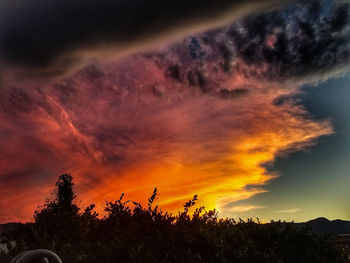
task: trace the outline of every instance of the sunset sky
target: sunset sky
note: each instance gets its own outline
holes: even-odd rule
[[[348,2],[332,0],[298,1],[208,1],[191,1],[186,5],[180,1],[170,1],[165,4],[158,0],[148,2],[115,0],[84,1],[4,0],[0,7],[0,223],[32,220],[34,210],[51,196],[58,176],[64,172],[73,175],[79,204],[83,207],[95,202],[98,212],[102,212],[105,201],[116,199],[124,192],[127,198],[144,204],[156,186],[160,194],[157,202],[163,210],[175,212],[194,195],[198,195],[198,205],[218,209],[219,216],[239,218],[258,217],[265,221],[272,219],[304,221],[319,217],[350,219],[350,162],[350,88],[350,23]]]

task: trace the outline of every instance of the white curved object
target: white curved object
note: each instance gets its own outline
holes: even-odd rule
[[[36,250],[31,250],[23,252],[18,255],[15,258],[14,257],[10,263],[26,263],[35,258],[40,258],[44,260],[43,262],[48,263],[62,263],[62,262],[58,256],[53,252],[48,250],[42,249],[38,249]]]

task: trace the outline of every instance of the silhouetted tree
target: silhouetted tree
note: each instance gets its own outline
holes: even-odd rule
[[[48,200],[43,207],[34,213],[35,222],[18,225],[14,230],[4,234],[2,238],[7,244],[9,249],[8,254],[0,253],[0,262],[7,262],[12,257],[24,250],[42,248],[53,250],[61,257],[64,263],[82,262],[86,263],[139,262],[184,262],[192,263],[196,262],[269,263],[349,263],[346,254],[336,246],[330,236],[319,236],[313,233],[310,228],[298,226],[294,223],[276,222],[265,224],[249,219],[248,221],[218,218],[217,210],[206,211],[204,207],[197,208],[190,216],[189,209],[194,206],[197,200],[197,195],[184,204],[183,211],[174,216],[154,205],[158,192],[156,188],[148,200],[147,207],[143,208],[140,203],[124,200],[124,193],[115,202],[106,202],[104,217],[98,219],[98,215],[94,210],[94,204],[90,205],[81,211],[75,203],[75,199],[73,179],[68,173],[60,176],[56,184],[56,197],[52,200]]]
[[[68,209],[69,208],[73,206],[73,202],[76,197],[76,196],[73,191],[73,185],[74,187],[73,178],[70,174],[64,174],[59,177],[59,178],[55,185],[57,186],[56,202],[59,207]]]

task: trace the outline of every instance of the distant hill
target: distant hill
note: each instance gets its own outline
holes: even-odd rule
[[[337,235],[342,234],[350,234],[350,221],[338,220],[340,219],[331,221],[326,218],[320,217],[321,218],[314,219],[304,223],[296,223],[299,225],[310,225],[313,231],[318,234],[333,234]],[[3,232],[9,231],[16,227],[16,226],[21,223],[8,223],[4,224],[0,224],[0,233]]]
[[[338,220],[340,219],[331,221],[325,218],[322,217],[309,221],[305,223],[300,223],[303,224],[310,225],[313,231],[318,234],[333,234],[337,235],[342,234],[349,234],[350,232],[350,221]]]

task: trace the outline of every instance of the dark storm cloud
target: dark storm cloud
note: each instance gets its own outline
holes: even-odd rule
[[[56,70],[65,70],[70,66],[79,62],[84,57],[81,53],[88,52],[111,50],[118,53],[126,53],[146,45],[149,41],[162,38],[170,38],[219,25],[272,4],[286,1],[260,0],[215,0],[170,0],[166,1],[160,0],[53,0],[21,0],[17,1],[3,0],[0,4],[0,50],[1,60],[6,64],[25,66],[32,68],[46,69],[52,67]]]
[[[349,63],[350,54],[349,7],[349,3],[338,3],[331,1],[299,1],[283,11],[274,11],[264,14],[249,17],[234,25],[229,29],[228,34],[233,43],[237,57],[242,59],[246,64],[256,66],[267,67],[262,76],[272,79],[278,77],[299,77],[307,75],[311,73],[323,73],[338,67],[344,66]]]
[[[247,78],[258,78],[273,81],[288,80],[297,78],[313,77],[317,80],[334,72],[346,68],[350,60],[350,35],[349,2],[318,0],[316,1],[297,1],[281,9],[248,16],[230,25],[189,38],[158,55],[158,63],[160,67],[172,63],[170,67],[166,69],[166,76],[199,87],[204,91],[212,90],[213,79],[220,77],[220,73],[232,75],[240,74]]]

